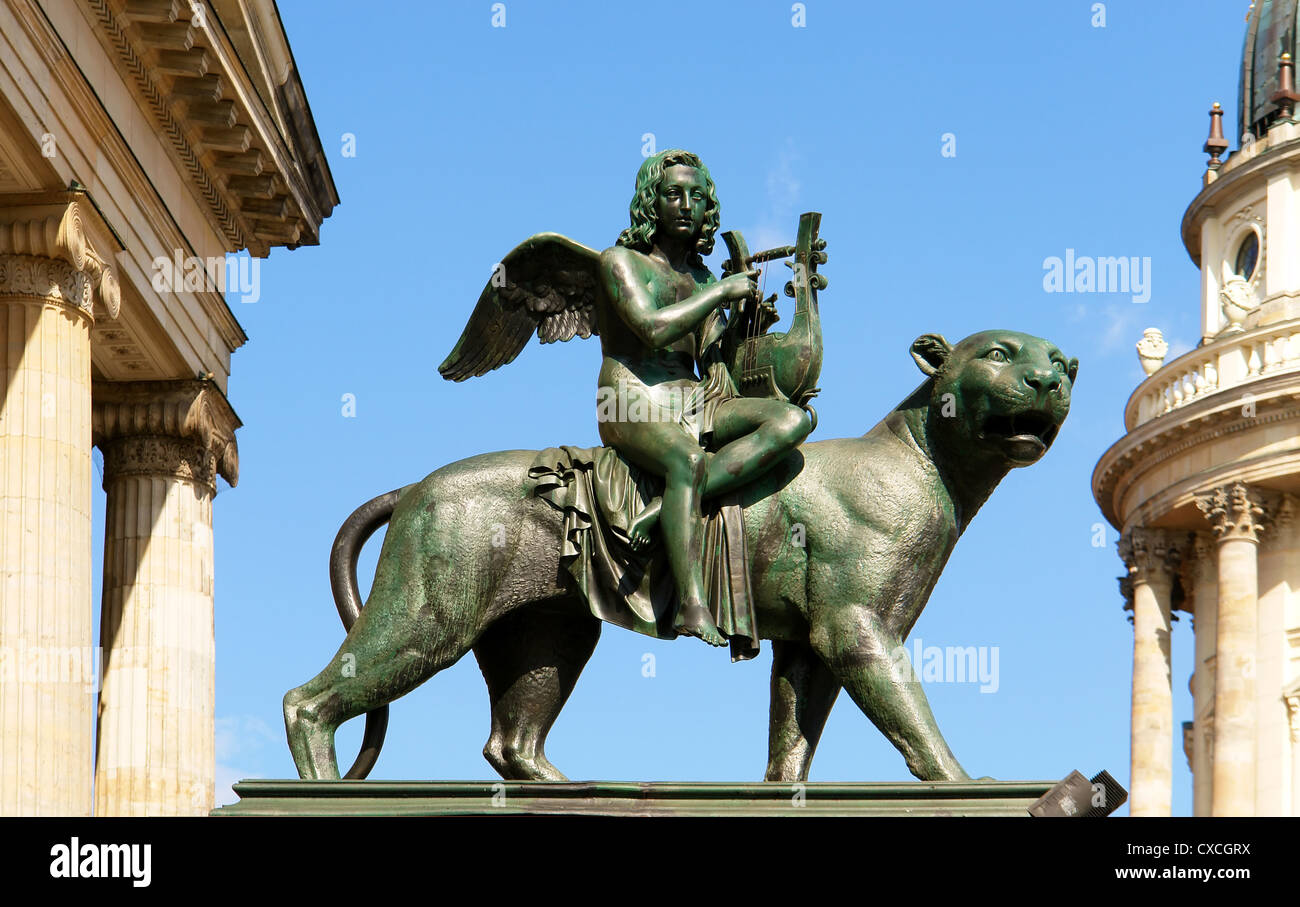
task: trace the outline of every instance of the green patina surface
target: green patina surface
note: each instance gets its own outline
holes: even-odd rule
[[[766,786],[723,785],[712,800],[670,794],[696,788],[627,786],[520,787],[521,805],[566,802],[557,790],[587,791],[619,812],[663,802],[665,809],[786,809],[763,792],[805,780],[826,720],[841,690],[890,741],[921,782],[952,782],[953,800],[920,800],[941,811],[1009,804],[997,785],[976,787],[945,741],[903,647],[960,536],[1008,471],[1037,463],[1053,444],[1068,413],[1079,363],[1045,339],[1010,330],[981,331],[953,344],[938,334],[921,334],[908,350],[923,382],[862,436],[803,443],[816,421],[805,408],[820,371],[822,343],[816,292],[827,284],[816,268],[827,261],[815,213],[800,218],[788,291],[798,305],[788,332],[773,336],[752,264],[785,254],[785,247],[751,256],[739,234],[727,233],[732,273],[717,279],[702,265],[721,221],[713,179],[696,156],[677,149],[649,157],[638,173],[628,229],[602,254],[554,234],[538,234],[504,257],[440,373],[453,381],[483,374],[513,360],[535,334],[543,342],[598,335],[603,349],[598,388],[619,404],[598,417],[601,440],[659,486],[658,496],[641,501],[604,547],[619,558],[660,545],[671,580],[645,624],[720,645],[729,631],[704,604],[722,597],[706,593],[704,500],[734,501],[728,548],[738,563],[723,571],[752,603],[753,619],[734,622],[772,645],[771,706]],[[509,782],[568,782],[545,755],[545,740],[597,643],[607,612],[589,602],[602,578],[608,599],[631,598],[611,556],[594,556],[596,511],[609,511],[611,480],[556,502],[529,493],[538,450],[486,453],[441,467],[422,481],[364,503],[342,526],[331,559],[331,584],[349,635],[321,673],[284,696],[285,732],[303,779],[338,779],[334,734],[342,721],[367,714],[363,751],[347,776],[363,779],[379,753],[389,704],[472,652],[488,684],[492,726],[483,756]],[[865,785],[816,789],[855,793],[848,806],[897,812],[918,787]],[[359,545],[384,522],[390,522],[369,597],[362,609],[355,575]],[[322,788],[262,782],[242,788],[257,804],[315,803]],[[424,807],[478,809],[466,787],[425,786]],[[331,808],[374,806],[342,785],[319,802]],[[1004,543],[1005,567],[1015,577],[1016,541]],[[596,566],[572,574],[565,559],[582,555]]]
[[[725,783],[358,781],[257,780],[234,785],[240,802],[214,810],[216,816],[506,816],[519,815],[652,816],[855,816],[862,817],[909,816],[1029,816],[1028,807],[1047,792],[1055,782],[825,783]]]

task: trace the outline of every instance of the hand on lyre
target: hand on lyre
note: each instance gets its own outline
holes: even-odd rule
[[[757,321],[757,333],[761,335],[767,332],[770,327],[781,319],[775,305],[777,296],[774,292],[771,296],[758,302]]]
[[[759,296],[758,279],[761,273],[756,269],[752,269],[725,277],[718,283],[723,289],[721,306],[725,306],[735,311],[741,311],[750,300]]]

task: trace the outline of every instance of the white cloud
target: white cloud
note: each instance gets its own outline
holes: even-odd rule
[[[1125,348],[1132,348],[1141,337],[1141,330],[1137,327],[1139,311],[1132,305],[1107,305],[1104,312],[1106,322],[1101,339],[1102,352],[1113,353]]]
[[[801,156],[795,151],[793,140],[788,138],[784,147],[778,154],[776,163],[767,173],[766,186],[769,205],[780,212],[788,211],[796,204],[800,196],[801,185],[796,175],[796,164]]]
[[[238,796],[233,790],[233,786],[236,782],[252,777],[251,773],[218,761],[215,767],[214,802],[218,806],[233,804],[239,800]]]
[[[215,740],[216,758],[218,762],[228,761],[239,755],[252,755],[260,752],[270,743],[283,740],[283,732],[277,732],[258,716],[249,714],[215,718]]]
[[[751,253],[793,244],[795,239],[797,210],[801,196],[802,186],[797,176],[800,155],[795,148],[793,139],[788,138],[766,175],[765,184],[766,195],[764,210],[756,222],[741,230]],[[774,284],[763,288],[768,293],[777,291],[787,278],[787,271],[778,263],[770,263],[764,267],[772,270],[765,282]]]
[[[239,800],[233,789],[233,784],[241,780],[259,776],[259,770],[240,767],[260,764],[261,756],[269,746],[285,744],[282,730],[278,732],[256,715],[236,715],[217,718],[215,722],[215,745],[216,755],[214,797],[216,805],[225,805]]]
[[[1166,338],[1169,348],[1165,361],[1170,362],[1194,349],[1194,345],[1181,338]]]

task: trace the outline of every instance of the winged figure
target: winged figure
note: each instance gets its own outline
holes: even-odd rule
[[[597,411],[601,440],[632,466],[662,482],[662,490],[630,519],[625,540],[635,551],[650,547],[659,528],[678,595],[675,630],[721,646],[726,641],[706,603],[702,550],[705,544],[703,503],[742,488],[798,446],[813,427],[811,412],[801,407],[809,392],[792,401],[781,394],[744,396],[738,385],[732,362],[747,362],[740,325],[767,327],[774,311],[758,294],[757,273],[734,247],[729,276],[717,279],[704,264],[719,225],[719,205],[713,180],[698,156],[675,148],[647,158],[638,171],[628,227],[612,247],[599,252],[556,233],[536,234],[511,251],[494,271],[456,345],[438,369],[445,378],[459,382],[513,362],[534,334],[544,343],[599,335],[603,353]],[[820,367],[820,328],[817,324],[816,361]],[[745,314],[729,321],[723,309]]]

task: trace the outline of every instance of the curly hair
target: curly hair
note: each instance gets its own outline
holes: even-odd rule
[[[666,168],[677,165],[693,167],[700,171],[705,180],[707,205],[703,227],[691,263],[697,267],[703,267],[702,257],[711,253],[714,246],[714,236],[720,224],[719,204],[714,183],[707,169],[695,154],[681,149],[669,149],[650,156],[642,164],[637,173],[635,193],[629,207],[631,225],[619,235],[616,245],[644,252],[649,251],[658,226],[655,202]]]

